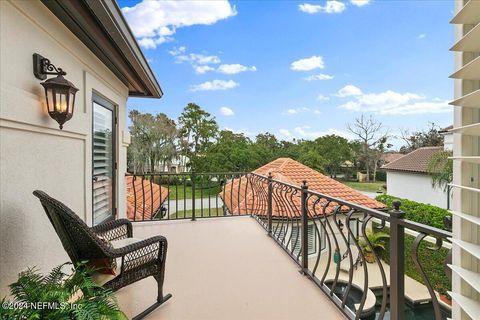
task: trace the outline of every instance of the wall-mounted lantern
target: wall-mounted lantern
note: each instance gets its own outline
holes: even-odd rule
[[[56,77],[47,80],[41,83],[45,90],[47,109],[50,116],[52,118],[58,122],[60,129],[63,129],[63,124],[72,118],[74,109],[75,95],[78,90],[74,85],[63,77],[67,73],[60,68],[55,67],[49,60],[40,55],[35,53],[33,56],[33,70],[35,77],[41,80],[45,80],[48,75],[56,75]]]

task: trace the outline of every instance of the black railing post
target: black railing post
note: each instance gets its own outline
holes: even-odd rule
[[[196,189],[195,191],[196,176],[194,170],[191,175],[192,191],[192,208],[191,221],[195,221],[196,219],[196,202],[195,204],[196,198]],[[185,209],[186,211],[186,208]]]
[[[308,270],[308,211],[307,207],[308,187],[307,182],[308,181],[304,180],[301,189],[301,244],[302,262],[301,260],[302,266],[302,270],[305,275]]]
[[[273,204],[272,200],[273,196],[273,184],[272,180],[273,180],[271,172],[269,172],[268,179],[268,198],[267,227],[267,231],[269,236],[273,235],[272,234],[272,216]]]
[[[404,320],[405,318],[405,268],[404,244],[405,234],[404,226],[399,224],[399,220],[401,220],[405,217],[405,213],[400,210],[401,201],[394,201],[393,203],[394,209],[389,212],[390,214],[390,320]]]

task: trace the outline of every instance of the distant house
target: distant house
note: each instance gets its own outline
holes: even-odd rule
[[[398,159],[404,156],[404,154],[398,152],[392,151],[386,151],[382,156],[380,162],[381,160],[381,166],[385,165]]]
[[[159,172],[180,173],[190,172],[190,169],[188,166],[189,158],[185,156],[181,155],[178,155],[180,156],[174,158],[170,161],[161,163],[156,169]]]
[[[427,170],[428,164],[431,158],[434,154],[443,150],[443,147],[424,147],[415,150],[381,167],[387,171],[387,194],[411,200],[430,204],[444,208],[447,208],[447,202],[448,196],[446,191],[442,187],[432,187],[432,179]]]

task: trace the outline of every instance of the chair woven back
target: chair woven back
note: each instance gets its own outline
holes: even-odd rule
[[[61,202],[51,197],[43,191],[36,190],[32,193],[39,199],[63,246],[73,263],[75,264],[81,261],[93,259],[98,259],[106,257],[105,249],[105,244],[90,229],[74,212]]]

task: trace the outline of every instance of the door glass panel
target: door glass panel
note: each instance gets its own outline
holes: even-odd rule
[[[93,101],[93,166],[92,170],[93,174],[93,226],[114,215],[114,161],[113,118],[113,108],[111,109],[101,105]]]

